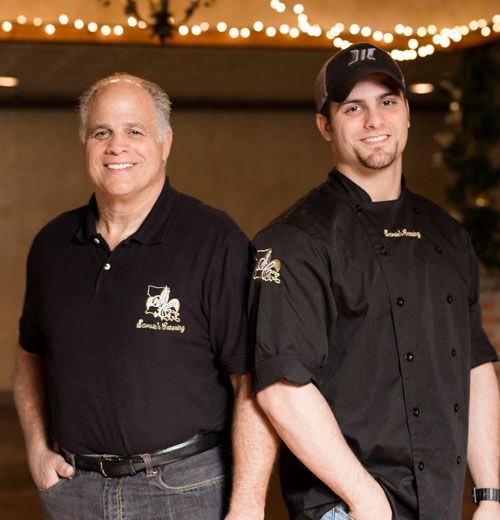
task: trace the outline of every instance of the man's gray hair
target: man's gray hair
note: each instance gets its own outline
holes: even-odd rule
[[[142,78],[125,73],[115,73],[111,75],[101,79],[95,83],[86,91],[82,95],[79,99],[78,111],[79,115],[79,132],[81,141],[84,142],[86,138],[88,113],[91,104],[97,94],[108,85],[122,81],[129,82],[141,87],[150,95],[155,106],[156,114],[156,123],[159,140],[163,139],[167,132],[171,131],[170,119],[171,107],[171,103],[169,97],[161,87],[155,83]]]

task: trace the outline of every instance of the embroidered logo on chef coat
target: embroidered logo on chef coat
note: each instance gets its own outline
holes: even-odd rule
[[[253,275],[253,279],[280,284],[281,283],[280,276],[281,263],[279,259],[271,259],[272,249],[257,250],[257,259]]]
[[[143,319],[139,319],[135,328],[171,331],[185,332],[185,326],[179,324],[181,320],[180,315],[180,303],[179,299],[170,297],[171,288],[166,285],[162,287],[148,284],[145,314],[151,315],[155,318],[161,320],[152,323],[148,322]]]
[[[421,239],[422,237],[421,232],[419,231],[410,231],[405,228],[401,229],[391,232],[386,229],[384,229],[384,235],[389,238],[400,238],[404,237]]]

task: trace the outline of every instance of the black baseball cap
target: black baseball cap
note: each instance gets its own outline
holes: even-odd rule
[[[315,99],[317,112],[321,111],[328,99],[341,104],[345,100],[358,81],[369,74],[380,73],[384,74],[395,80],[404,92],[405,84],[403,75],[398,65],[387,52],[370,43],[358,43],[338,52],[324,64],[316,80],[315,91]]]

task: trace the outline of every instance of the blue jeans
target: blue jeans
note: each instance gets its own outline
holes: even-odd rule
[[[337,505],[331,510],[326,513],[322,516],[321,520],[352,520],[350,516],[347,513],[347,508],[342,504]]]
[[[224,448],[217,447],[180,461],[149,469],[132,476],[117,478],[106,478],[95,472],[85,471],[77,469],[72,479],[62,479],[53,486],[39,492],[45,520],[222,520],[227,510],[230,480],[228,463]]]

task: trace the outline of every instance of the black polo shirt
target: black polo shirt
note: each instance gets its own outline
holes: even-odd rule
[[[172,189],[167,182],[155,205],[139,229],[111,252],[104,239],[96,231],[97,208],[93,197],[88,206],[63,214],[47,225],[35,238],[29,255],[25,303],[20,323],[20,343],[26,351],[44,356],[47,366],[52,438],[67,450],[78,453],[108,453],[124,455],[151,452],[183,441],[198,432],[223,431],[229,426],[232,392],[228,375],[249,371],[246,315],[246,304],[251,256],[247,239],[228,216]]]
[[[330,178],[256,236],[254,243],[256,261],[250,293],[251,327],[256,336],[255,392],[281,379],[298,384],[315,383],[334,412],[344,436],[363,466],[379,481],[389,496],[395,519],[457,520],[460,516],[466,458],[470,368],[497,358],[482,329],[478,296],[478,266],[468,236],[461,226],[437,206],[403,187],[398,200],[373,203],[366,192],[337,171]],[[281,454],[281,475],[285,498],[294,519],[318,519],[340,499],[311,473],[284,447]]]

